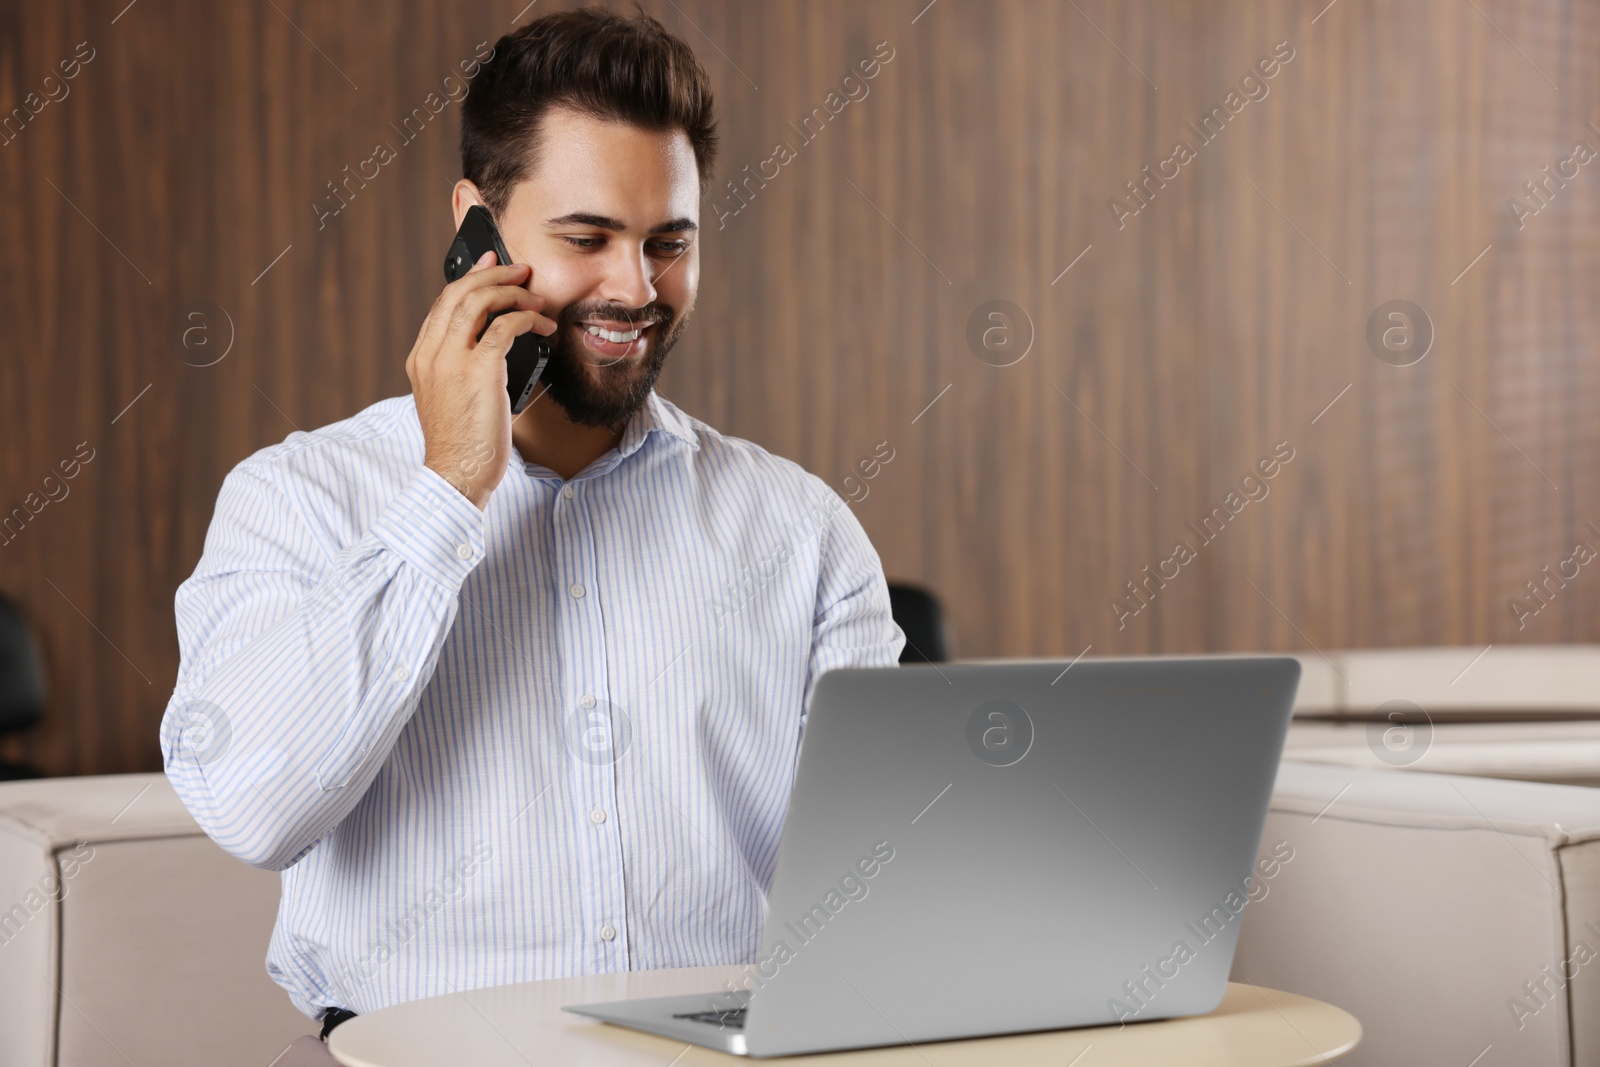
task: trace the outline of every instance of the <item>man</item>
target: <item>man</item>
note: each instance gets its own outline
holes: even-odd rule
[[[808,697],[819,674],[834,666],[893,665],[903,645],[878,558],[850,510],[820,479],[746,441],[721,435],[652,391],[663,362],[688,322],[698,288],[698,207],[717,147],[709,81],[688,46],[650,19],[585,8],[544,16],[501,39],[463,104],[463,175],[451,202],[456,225],[474,203],[492,211],[514,265],[483,260],[439,295],[405,363],[414,392],[254,453],[226,477],[198,567],[175,597],[182,667],[160,731],[168,776],[191,813],[222,847],[252,865],[283,872],[283,897],[266,964],[298,1008],[326,1024],[409,999],[491,985],[585,973],[754,961]],[[533,329],[555,346],[536,403],[511,417],[504,356],[512,338]]]

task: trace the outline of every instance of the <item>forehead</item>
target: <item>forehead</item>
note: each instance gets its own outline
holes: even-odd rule
[[[526,181],[520,184],[513,197],[539,213],[539,220],[580,212],[619,218],[631,228],[646,229],[666,219],[682,217],[698,220],[699,176],[692,145],[681,128],[659,133],[623,123],[597,120],[567,108],[556,107],[547,112],[541,125],[538,161]]]

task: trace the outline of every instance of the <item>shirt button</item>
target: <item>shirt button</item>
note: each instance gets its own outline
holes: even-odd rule
[[[591,694],[584,694],[580,699],[580,705],[585,709],[593,708],[596,704],[596,700]]]
[[[591,811],[590,816],[592,822],[596,825],[602,824],[606,821],[607,815],[603,809],[596,808]]]
[[[458,544],[455,549],[457,557],[462,560],[467,560],[472,556],[472,551],[469,545],[465,544]]]
[[[394,681],[403,683],[408,680],[410,673],[407,667],[401,665],[394,670],[393,675]]]
[[[571,499],[575,494],[575,489],[570,483],[563,486],[561,494],[564,498]]]
[[[600,933],[602,938],[608,941],[614,940],[617,934],[616,930],[611,925],[607,924],[601,929]]]
[[[570,594],[575,599],[584,597],[586,591],[581,583],[574,583],[570,588]]]

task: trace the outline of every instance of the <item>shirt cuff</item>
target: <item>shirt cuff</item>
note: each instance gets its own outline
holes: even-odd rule
[[[469,572],[484,558],[486,517],[481,510],[433,469],[423,465],[372,526],[371,533],[415,568],[451,591],[457,591]]]

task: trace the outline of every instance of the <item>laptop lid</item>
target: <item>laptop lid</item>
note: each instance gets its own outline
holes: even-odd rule
[[[815,685],[771,891],[761,952],[738,986],[707,1002],[725,1008],[748,1005],[744,1032],[750,1054],[764,1056],[1204,1014],[1222,1001],[1246,901],[1260,893],[1254,867],[1301,667],[1288,656],[1191,659],[976,662],[830,670]]]

